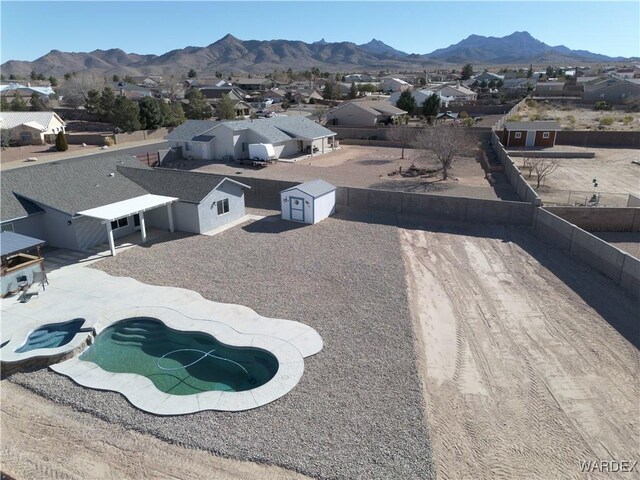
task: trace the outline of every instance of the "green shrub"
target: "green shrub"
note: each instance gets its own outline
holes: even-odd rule
[[[462,111],[461,113],[460,111],[459,118],[464,119],[469,118],[469,114],[465,111]]]
[[[599,101],[595,103],[594,109],[597,110],[602,110],[609,111],[613,109],[613,105],[612,105],[605,101]]]
[[[525,102],[528,107],[532,108],[536,108],[538,104],[535,100],[530,99]]]
[[[573,125],[576,121],[575,117],[572,115],[567,115],[565,118],[567,121],[568,122]]]
[[[624,125],[627,125],[633,122],[634,121],[634,117],[630,115],[627,115],[621,120]]]
[[[65,135],[61,130],[57,135],[55,144],[56,150],[61,152],[63,151],[67,151],[68,149],[68,145],[67,140]]]
[[[522,119],[521,115],[516,114],[508,118],[508,121],[512,121],[516,122],[521,120]]]
[[[607,116],[609,117],[605,117],[601,118],[599,122],[600,126],[609,126],[613,124],[614,122],[614,117],[613,117]]]

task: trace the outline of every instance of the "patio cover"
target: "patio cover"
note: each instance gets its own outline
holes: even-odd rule
[[[178,200],[179,198],[149,194],[141,196],[78,212],[78,215],[82,215],[109,222],[159,207],[170,204]]]
[[[47,243],[43,240],[30,237],[12,232],[6,231],[0,233],[0,255],[3,257],[13,255],[13,254],[29,250],[37,246]]]

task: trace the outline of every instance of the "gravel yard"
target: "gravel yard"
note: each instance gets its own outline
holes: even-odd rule
[[[240,413],[205,412],[179,417],[157,417],[135,409],[119,394],[81,388],[66,378],[49,371],[13,375],[10,380],[54,400],[105,420],[185,446],[206,450],[222,456],[278,465],[318,478],[371,479],[380,478],[427,479],[436,477],[427,429],[424,402],[416,362],[416,342],[410,314],[404,268],[397,227],[332,218],[310,227],[266,219],[223,232],[215,237],[175,235],[172,241],[129,250],[93,265],[113,275],[130,276],[149,284],[178,286],[195,290],[210,300],[247,305],[263,315],[300,321],[314,327],[324,339],[324,351],[305,360],[305,372],[300,383],[286,396],[264,407]]]

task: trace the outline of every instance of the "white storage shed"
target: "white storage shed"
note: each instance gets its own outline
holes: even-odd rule
[[[335,197],[336,187],[322,180],[318,179],[313,181],[303,183],[280,192],[282,219],[301,222],[303,223],[314,224],[335,213],[335,207],[336,199]]]

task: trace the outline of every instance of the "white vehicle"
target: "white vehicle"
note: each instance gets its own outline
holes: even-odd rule
[[[269,163],[277,159],[276,157],[273,145],[271,144],[258,143],[258,144],[248,144],[249,157],[251,161],[258,162],[265,162]]]

